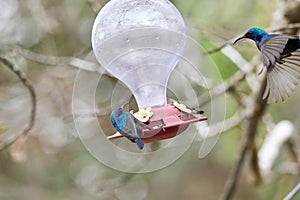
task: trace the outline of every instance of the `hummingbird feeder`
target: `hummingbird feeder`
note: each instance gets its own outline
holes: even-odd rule
[[[163,129],[151,130],[143,130],[144,134],[142,140],[146,143],[171,138],[181,133],[188,128],[189,124],[205,120],[208,118],[196,116],[192,113],[184,111],[173,105],[168,105],[166,95],[168,79],[172,71],[184,52],[186,42],[185,25],[181,15],[174,5],[168,0],[111,0],[103,7],[97,16],[94,23],[92,33],[92,46],[96,57],[100,64],[112,75],[123,82],[132,92],[136,100],[140,110],[149,110],[151,113],[144,122],[151,126],[161,126],[163,123]],[[114,139],[122,137],[121,133],[117,133],[106,138],[110,139]]]

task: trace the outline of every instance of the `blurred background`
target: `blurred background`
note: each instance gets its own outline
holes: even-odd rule
[[[37,113],[33,129],[25,136],[21,136],[14,140],[27,124],[30,118],[31,100],[27,89],[12,71],[2,64],[0,68],[0,196],[0,200],[23,199],[92,199],[110,200],[117,199],[125,200],[134,199],[208,199],[217,199],[224,195],[232,178],[231,173],[237,166],[236,161],[243,157],[244,164],[235,185],[234,196],[227,199],[283,199],[300,180],[299,172],[300,148],[299,132],[300,108],[298,103],[300,99],[300,90],[299,86],[286,102],[267,106],[256,98],[259,93],[261,82],[257,75],[259,68],[259,53],[253,42],[242,42],[235,46],[225,45],[254,26],[271,31],[299,35],[300,9],[300,0],[243,0],[237,1],[231,0],[213,1],[201,0],[171,1],[181,13],[193,38],[208,51],[223,45],[223,47],[209,53],[217,66],[226,85],[226,119],[224,129],[214,149],[203,159],[198,158],[200,142],[196,140],[183,156],[171,165],[159,171],[143,174],[128,174],[113,170],[103,165],[91,156],[79,140],[72,117],[72,91],[78,67],[85,66],[78,59],[86,59],[92,49],[90,39],[93,22],[98,12],[108,2],[104,0],[12,0],[8,1],[0,0],[0,56],[5,57],[23,71],[34,87],[37,97]],[[109,75],[105,75],[99,84],[99,88],[107,93],[96,94],[96,101],[99,111],[99,124],[107,124],[105,132],[110,135],[115,131],[109,122],[110,108],[110,93],[117,81]],[[257,119],[254,134],[249,143],[248,154],[241,155],[241,144],[248,133],[249,123],[253,118]],[[206,103],[199,93],[199,102]],[[255,108],[261,109],[261,113],[254,113]],[[300,199],[299,193],[294,199]]]

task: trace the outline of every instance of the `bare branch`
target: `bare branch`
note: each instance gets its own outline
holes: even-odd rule
[[[80,69],[92,72],[96,72],[100,74],[104,74],[106,70],[97,63],[92,62],[85,60],[80,59],[76,57],[57,57],[44,55],[36,53],[33,52],[18,46],[16,49],[16,52],[25,58],[32,61],[48,65],[57,66],[67,65],[75,67],[79,69]]]
[[[16,74],[21,81],[24,85],[26,87],[27,87],[31,97],[31,113],[30,117],[29,122],[23,131],[22,131],[17,135],[9,140],[3,143],[0,143],[0,150],[2,150],[9,146],[17,140],[21,135],[25,135],[26,134],[33,128],[36,114],[36,105],[37,103],[35,91],[31,83],[27,78],[25,74],[18,68],[16,66],[6,59],[2,57],[0,57],[0,61]]]
[[[203,53],[203,55],[208,55],[218,52],[228,45],[232,44],[232,40],[228,40],[230,41],[227,41],[224,43],[215,48],[214,48]]]
[[[291,200],[300,190],[300,181],[292,190],[283,200]]]
[[[291,29],[300,28],[300,23],[296,23],[292,24],[288,24],[288,25],[275,28],[266,29],[268,30],[266,31],[275,32],[280,32],[284,31],[288,29]]]
[[[253,139],[251,147],[251,166],[255,176],[255,184],[257,185],[262,182],[262,176],[260,171],[259,164],[258,152],[256,144],[254,139]]]

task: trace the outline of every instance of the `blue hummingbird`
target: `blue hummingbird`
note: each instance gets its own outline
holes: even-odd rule
[[[123,104],[120,108],[116,109],[111,113],[110,118],[111,121],[116,130],[131,141],[131,142],[136,143],[139,149],[143,149],[144,145],[144,144],[141,138],[142,138],[143,134],[143,129],[156,130],[154,129],[162,128],[163,130],[163,125],[154,127],[149,126],[140,121],[134,117],[131,113],[123,111],[124,108],[127,103]]]
[[[297,84],[300,77],[300,41],[299,37],[282,34],[269,34],[261,29],[257,28],[250,28],[244,35],[236,39],[233,44],[242,39],[247,38],[253,40],[256,44],[257,48],[261,51],[262,55],[262,61],[264,66],[267,70],[267,82],[263,97],[263,99],[268,98],[268,103],[278,102],[282,102],[291,95]]]

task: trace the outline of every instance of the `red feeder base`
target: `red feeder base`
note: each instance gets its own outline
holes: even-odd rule
[[[164,130],[160,129],[154,130],[146,130],[148,129],[143,130],[144,134],[142,138],[143,142],[148,143],[168,139],[180,134],[188,128],[189,124],[201,121],[207,120],[207,117],[198,117],[194,115],[182,112],[173,106],[168,105],[166,106],[161,106],[152,108],[153,115],[146,124],[153,127],[158,126],[163,125]],[[110,140],[119,138],[124,136],[117,132],[117,133],[106,138]]]

